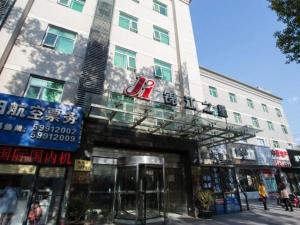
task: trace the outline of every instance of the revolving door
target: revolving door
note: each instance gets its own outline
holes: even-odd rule
[[[114,221],[121,224],[147,224],[155,222],[155,223],[159,222],[164,223],[166,218],[165,195],[165,172],[164,159],[162,158],[150,156],[133,156],[119,159],[116,178],[116,182],[114,198]]]

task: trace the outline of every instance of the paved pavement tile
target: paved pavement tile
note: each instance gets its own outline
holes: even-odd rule
[[[250,211],[245,211],[241,213],[227,214],[225,215],[215,216],[211,219],[206,220],[202,219],[197,219],[186,217],[171,217],[168,224],[171,225],[300,225],[300,208],[294,209],[294,212],[286,211],[281,206],[277,206],[274,202],[269,204],[269,210],[265,211],[262,205],[258,202],[251,202],[250,205]]]

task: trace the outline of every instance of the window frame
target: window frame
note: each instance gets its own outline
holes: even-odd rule
[[[114,92],[113,91],[110,95],[110,102],[109,100],[110,107],[120,109],[120,110],[127,111],[126,109],[129,107],[132,107],[132,111],[130,112],[134,112],[134,110],[135,98],[128,96],[126,96],[120,93]],[[117,112],[117,113],[113,119],[114,120],[121,122],[128,121],[129,119],[132,123],[134,121],[134,117],[132,114],[128,114],[121,112]],[[122,107],[120,108],[118,108],[113,104],[117,102],[122,102]],[[122,98],[118,101],[118,100],[113,98],[114,95],[121,97]],[[128,99],[132,100],[132,102],[129,102],[125,100]],[[121,117],[121,119],[120,119],[116,117]]]
[[[114,59],[114,66],[116,66],[118,68],[125,69],[131,71],[136,71],[136,55],[137,53],[133,51],[119,46],[115,46]],[[126,68],[120,67],[118,67],[115,63],[116,54],[118,54],[122,55],[126,57]],[[131,67],[130,63],[130,59],[134,59],[135,68]],[[130,53],[134,54],[134,57],[128,54],[124,53],[125,52],[129,52],[127,53],[132,52]],[[123,50],[124,50],[124,52],[120,52]]]
[[[120,11],[119,14],[119,22],[118,26],[120,27],[128,30],[135,33],[138,33],[138,18],[131,15],[122,11]],[[120,24],[120,18],[121,18],[125,19],[129,21],[129,25],[128,29],[124,27],[123,28]],[[136,25],[136,30],[132,25],[134,22]]]
[[[275,108],[276,113],[277,117],[280,117],[278,118],[283,117],[281,110],[279,108]]]
[[[261,106],[262,104],[262,108],[264,112],[269,113],[269,112],[268,108],[266,104],[262,103]]]
[[[284,134],[288,134],[288,130],[286,125],[281,124],[281,129]]]
[[[209,85],[209,90],[210,96],[217,98],[218,96],[218,92],[216,87],[210,86]]]
[[[86,1],[87,0],[68,0],[68,3],[66,4],[62,3],[61,0],[57,0],[57,2],[58,4],[66,7],[78,12],[83,12],[83,8],[84,8]],[[78,11],[78,10],[72,8],[72,4],[75,2],[78,2],[83,5],[82,10],[82,11]]]
[[[274,131],[275,130],[274,125],[272,121],[267,121],[268,130],[270,131]]]
[[[256,141],[258,146],[262,146],[266,147],[266,145],[267,147],[266,142],[264,138],[258,138],[257,136]],[[262,144],[263,142],[263,146]],[[259,144],[259,142],[260,142],[260,143]]]
[[[157,12],[162,15],[167,16],[168,16],[168,5],[165,4],[157,0],[153,0],[153,10]],[[165,8],[165,14],[163,13],[162,12],[161,8]]]
[[[272,140],[272,144],[274,148],[280,148],[280,145],[278,141],[274,140]]]
[[[247,98],[247,104],[249,108],[254,109],[254,104],[252,99]]]
[[[229,98],[231,103],[237,103],[237,97],[235,93],[229,92]]]
[[[45,47],[52,49],[62,54],[65,54],[70,55],[74,53],[76,42],[78,37],[78,33],[68,30],[64,28],[49,24],[43,38],[42,42],[42,46]],[[59,41],[59,37],[66,38],[64,39],[72,40],[73,42],[73,44],[72,53],[70,53],[62,52],[57,49],[56,50],[58,39]],[[50,28],[53,28],[59,30],[61,32],[68,32],[73,34],[74,36],[75,34],[75,38],[73,39],[66,37],[61,36],[53,33],[49,32]],[[55,35],[56,35],[56,37],[54,45],[50,45],[45,43],[46,39],[48,34]]]
[[[155,25],[153,27],[153,38],[154,40],[167,45],[170,45],[170,38],[169,31],[160,27],[159,27]],[[163,41],[162,40],[162,34],[166,36],[167,36],[168,43],[167,41],[167,43]],[[156,35],[156,31],[157,32],[159,36],[157,39]]]
[[[45,101],[51,102],[50,101],[42,99],[41,98],[42,95],[45,89],[48,89],[61,92],[61,94],[59,100],[60,101],[56,101],[53,103],[61,103],[62,98],[64,93],[65,83],[65,82],[61,80],[57,80],[45,77],[43,77],[35,75],[30,75],[29,79],[27,83],[26,89],[23,95],[24,97],[29,98],[31,97],[27,97],[28,92],[30,88],[31,87],[36,87],[40,88],[37,98],[32,98],[30,99],[35,99]],[[60,84],[62,85],[62,90],[55,89],[55,88],[32,85],[31,85],[31,81],[34,77],[34,79],[44,80],[42,81],[47,81]]]
[[[233,111],[234,119],[236,124],[242,124],[242,118],[240,113],[234,112]]]
[[[154,58],[154,77],[157,78],[161,79],[168,82],[172,82],[173,79],[172,64],[166,62],[156,58]],[[163,69],[168,70],[169,70],[170,74],[170,80],[168,80],[164,78]],[[159,68],[161,72],[160,71],[161,75],[157,74],[157,68]],[[171,67],[164,66],[163,64],[169,65]]]
[[[260,124],[259,123],[258,118],[254,117],[251,117],[253,127],[258,128],[260,128]]]

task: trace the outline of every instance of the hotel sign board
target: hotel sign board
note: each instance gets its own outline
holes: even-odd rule
[[[0,144],[3,145],[18,146],[69,151],[75,152],[79,148],[83,113],[80,107],[61,104],[32,99],[4,94],[0,94]]]

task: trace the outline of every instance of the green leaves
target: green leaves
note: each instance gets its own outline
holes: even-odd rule
[[[282,53],[286,55],[287,61],[286,63],[297,62],[295,63],[300,63],[300,0],[268,0],[270,3],[270,8],[275,11],[278,17],[278,21],[280,21],[285,24],[285,28],[281,31],[274,32],[274,35],[277,39],[276,43],[277,47],[281,50]]]

